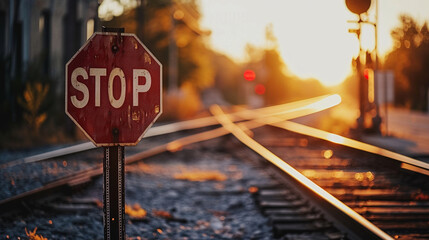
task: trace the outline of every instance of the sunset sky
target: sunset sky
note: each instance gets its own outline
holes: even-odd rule
[[[356,27],[347,20],[357,20],[356,16],[348,11],[344,0],[331,0],[327,1],[313,0],[268,0],[264,1],[258,0],[200,0],[203,28],[211,30],[210,43],[214,49],[225,54],[238,61],[246,61],[245,47],[247,43],[260,47],[266,46],[265,29],[268,24],[272,24],[274,33],[278,40],[279,50],[287,66],[289,73],[294,74],[302,78],[316,78],[326,85],[335,85],[344,80],[351,72],[350,64],[352,57],[358,54],[358,42],[355,35],[348,32],[349,28]],[[429,0],[379,0],[379,54],[383,55],[391,49],[392,45],[390,30],[399,25],[399,16],[402,12],[413,16],[420,24],[429,20]],[[365,43],[366,48],[373,48],[374,41]],[[371,20],[374,20],[375,5],[373,0]],[[371,27],[368,27],[367,38],[372,39]]]

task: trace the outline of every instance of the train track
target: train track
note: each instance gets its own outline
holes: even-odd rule
[[[63,149],[64,151],[59,150],[22,159],[15,160],[4,164],[0,167],[4,174],[6,179],[9,178],[8,172],[14,172],[12,168],[19,168],[21,164],[30,169],[29,171],[38,166],[33,164],[39,164],[44,161],[54,160],[59,162],[51,163],[56,167],[42,170],[45,171],[54,172],[54,176],[48,178],[37,187],[23,192],[19,192],[12,196],[3,197],[4,199],[0,200],[0,210],[6,211],[22,201],[34,198],[36,196],[43,196],[50,192],[61,192],[63,189],[67,191],[70,187],[81,185],[102,174],[102,168],[101,163],[88,163],[85,159],[92,159],[101,153],[92,151],[91,155],[82,157],[80,156],[65,160],[65,155],[80,153],[91,150],[96,150],[95,146],[88,147],[86,143]],[[255,111],[245,110],[229,115],[232,119],[237,120],[255,119],[240,124],[249,129],[259,127],[265,124],[303,116],[323,110],[338,104],[340,100],[337,95],[314,98],[277,106],[260,109]],[[147,148],[134,155],[126,157],[125,163],[130,164],[153,155],[166,151],[176,151],[185,146],[194,143],[207,140],[228,134],[228,131],[221,127],[189,136],[174,140],[169,140],[153,145],[149,144],[150,148]],[[206,118],[177,123],[158,127],[148,133],[146,137],[163,135],[168,133],[211,126],[217,123],[215,117],[206,117]],[[31,184],[34,178],[29,178],[26,173],[23,173],[23,179],[11,179],[13,189],[27,189],[27,184]],[[68,166],[68,162],[74,163],[75,167],[73,171],[65,171],[59,175],[58,172],[66,168],[73,169],[73,166]],[[257,119],[270,118],[266,123],[257,120]],[[21,181],[21,185],[16,185]]]
[[[130,156],[126,157],[126,163],[130,164],[166,151],[175,152],[188,145],[226,135],[231,133],[256,152],[277,166],[274,171],[277,179],[284,179],[290,183],[280,182],[281,188],[273,188],[265,186],[258,186],[259,191],[255,191],[259,202],[266,213],[270,215],[274,224],[274,230],[278,237],[287,234],[293,239],[289,232],[299,232],[291,222],[304,222],[308,223],[302,231],[312,232],[308,238],[314,237],[317,231],[327,239],[392,239],[392,237],[400,237],[427,236],[423,229],[426,219],[418,211],[427,212],[424,189],[411,188],[406,190],[418,194],[406,199],[402,193],[392,202],[385,198],[396,196],[393,189],[398,185],[386,184],[390,181],[381,181],[384,186],[374,185],[379,180],[399,173],[410,178],[421,179],[427,169],[425,165],[419,161],[387,152],[389,158],[402,158],[402,160],[393,160],[385,174],[366,161],[363,171],[357,160],[336,162],[326,159],[322,162],[319,158],[320,166],[314,163],[314,152],[320,153],[320,147],[307,152],[292,154],[287,152],[296,150],[296,145],[289,148],[279,147],[278,142],[282,143],[283,135],[274,141],[260,140],[263,145],[267,145],[272,151],[268,150],[248,136],[253,134],[251,130],[268,124],[285,129],[300,129],[299,135],[294,135],[295,139],[303,135],[311,136],[310,141],[315,137],[323,138],[321,132],[313,133],[306,132],[292,123],[283,121],[320,111],[335,104],[323,97],[291,104],[251,111],[247,110],[227,115],[223,114],[219,108],[213,107],[214,117],[207,117],[200,121],[195,120],[173,125],[163,126],[154,136],[189,129],[213,126],[219,123],[224,127],[205,129],[198,133],[171,140]],[[44,195],[84,184],[102,174],[101,166],[97,165],[49,183],[40,188],[31,190],[0,201],[0,210],[5,211],[14,207],[39,195]],[[1,167],[6,168],[24,164],[31,164],[48,159],[64,157],[65,153],[55,152],[55,154],[17,160]],[[307,207],[306,203],[319,209],[315,215],[313,211],[302,214],[291,215],[291,207]],[[406,228],[406,222],[414,218],[418,220],[414,224],[415,228]],[[355,178],[367,180],[371,179],[373,183],[349,180],[350,175]],[[298,202],[296,196],[307,196],[305,202]],[[291,201],[285,202],[276,207],[276,200],[280,199]],[[347,184],[338,181],[340,175],[347,179]],[[309,163],[301,161],[308,156]],[[343,175],[334,171],[341,169]],[[255,140],[259,137],[256,129]],[[293,187],[285,189],[286,184]],[[307,144],[304,149],[311,148]],[[399,213],[405,214],[398,218]],[[374,153],[381,153],[377,149]],[[321,177],[313,172],[320,173]],[[352,153],[360,155],[357,151]],[[358,190],[371,190],[366,192]],[[288,207],[284,205],[293,204]]]
[[[341,102],[341,98],[337,95],[325,95],[323,96],[298,101],[279,105],[257,109],[254,110],[246,109],[229,114],[229,115],[233,121],[270,117],[287,114],[290,119],[322,111],[338,104]],[[51,159],[90,150],[97,148],[97,147],[89,141],[82,143],[47,152],[9,161],[0,165],[0,169],[27,163],[32,163]],[[218,124],[217,120],[212,116],[202,118],[168,124],[150,128],[144,138],[146,138],[168,134],[181,131],[194,129],[212,126]],[[272,122],[278,121],[277,119]]]
[[[273,125],[305,136],[310,136],[313,142],[312,147],[306,147],[314,153],[307,152],[299,157],[294,156],[290,157],[284,155],[289,151],[294,151],[284,147],[279,147],[267,142],[268,147],[281,156],[297,169],[310,179],[358,213],[392,236],[399,239],[429,239],[429,224],[427,214],[429,210],[429,190],[427,186],[429,164],[380,148],[302,125],[290,122],[284,122]],[[320,161],[315,161],[314,155],[319,155]],[[322,154],[328,154],[326,159]],[[335,144],[326,144],[330,142]]]
[[[218,106],[214,106],[210,109],[215,115],[220,124],[244,144],[260,155],[264,158],[287,174],[288,178],[293,181],[293,184],[297,186],[301,186],[302,191],[306,191],[320,199],[320,207],[330,208],[327,212],[331,215],[330,219],[334,220],[335,219],[338,225],[345,224],[352,238],[361,239],[388,239],[391,237],[361,216],[353,211],[343,203],[300,173],[283,160],[246,134],[243,130],[229,119]]]
[[[212,110],[222,116],[223,125],[245,144],[268,160],[276,165],[281,165],[280,169],[286,172],[291,171],[297,181],[302,181],[300,173],[307,177],[303,181],[311,180],[318,185],[313,187],[311,181],[302,183],[322,198],[332,202],[335,207],[351,213],[350,217],[364,225],[370,224],[369,230],[375,226],[387,232],[392,236],[399,239],[429,238],[429,224],[427,214],[429,210],[429,189],[425,187],[429,171],[429,164],[397,153],[351,139],[300,124],[288,121],[272,123],[272,126],[317,139],[324,140],[323,147],[318,146],[313,150],[296,153],[296,145],[291,149],[281,146],[282,136],[274,137],[266,144],[283,159],[277,157],[245,134],[225,116],[221,113],[219,107]],[[331,149],[341,147],[338,152],[354,150],[350,153],[344,153],[348,159],[340,160],[331,160],[333,153]],[[376,230],[374,236],[360,236],[359,239],[371,239],[376,237],[387,238],[390,237]],[[335,218],[343,224],[351,220],[343,219],[338,214]],[[338,146],[328,146],[325,142],[333,142]],[[366,232],[358,227],[355,232]],[[334,209],[329,209],[328,214],[337,211]],[[353,229],[356,224],[352,222],[349,227]],[[364,217],[354,214],[351,209]],[[291,164],[294,168],[291,168],[285,162]],[[312,149],[306,145],[307,150]],[[370,154],[362,154],[363,151]]]

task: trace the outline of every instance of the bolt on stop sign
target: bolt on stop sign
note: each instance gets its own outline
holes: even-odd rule
[[[100,33],[95,33],[70,60],[66,65],[65,78],[65,112],[96,146],[136,145],[162,112],[162,65],[134,34]]]

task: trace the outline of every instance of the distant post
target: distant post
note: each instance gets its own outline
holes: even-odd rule
[[[378,69],[378,52],[377,50],[378,46],[377,42],[378,40],[377,31],[378,9],[378,1],[376,0],[376,22],[370,22],[366,20],[362,20],[361,15],[369,10],[371,4],[371,0],[345,0],[346,5],[349,10],[353,13],[358,15],[359,19],[358,21],[348,21],[359,24],[357,29],[349,29],[349,33],[355,33],[359,41],[359,56],[356,62],[356,67],[358,75],[359,103],[360,116],[357,120],[358,126],[358,130],[362,131],[366,127],[364,126],[366,114],[369,108],[375,108],[376,116],[372,118],[372,125],[371,129],[378,133],[380,132],[381,118],[379,114],[379,106],[377,102],[373,98],[370,102],[368,98],[368,93],[369,89],[374,89],[375,85],[375,81],[368,82],[364,76],[364,71],[361,62],[362,49],[360,36],[361,32],[361,23],[374,25],[375,31],[375,45],[374,49],[375,53],[375,64],[371,67],[374,72]],[[370,96],[377,98],[379,97],[376,94]],[[371,60],[365,59],[366,63],[373,61]],[[371,57],[371,55],[367,53],[367,57]],[[373,84],[370,87],[369,84]]]

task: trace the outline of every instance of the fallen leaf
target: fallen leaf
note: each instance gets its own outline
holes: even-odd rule
[[[174,217],[168,212],[163,210],[152,210],[152,215],[153,215],[157,217],[165,218],[166,219],[170,219]]]
[[[147,214],[147,212],[143,209],[141,207],[138,203],[136,203],[132,206],[126,204],[125,207],[125,214],[129,215],[130,217],[137,218],[145,218]]]
[[[26,234],[29,238],[29,240],[47,240],[49,239],[45,238],[41,235],[36,234],[37,228],[36,226],[35,229],[32,231],[28,231],[26,227],[25,230]]]
[[[197,170],[193,171],[190,171],[177,174],[174,175],[174,178],[179,180],[198,181],[224,181],[227,179],[226,175],[218,171],[212,171]]]

